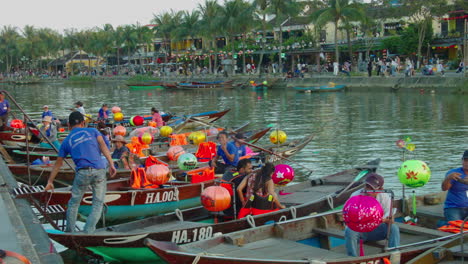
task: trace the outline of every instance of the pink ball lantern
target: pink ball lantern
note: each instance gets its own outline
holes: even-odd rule
[[[117,106],[113,106],[111,110],[113,114],[121,112],[121,108]]]
[[[12,119],[10,123],[10,127],[17,129],[25,128],[24,122],[22,120],[18,119]]]
[[[222,211],[228,209],[231,205],[231,196],[228,190],[221,186],[210,186],[203,191],[201,195],[201,202],[204,207],[209,211],[216,212]]]
[[[150,166],[146,170],[146,176],[149,181],[154,184],[161,185],[165,184],[168,180],[169,182],[170,174],[169,176],[170,171],[168,167],[164,165],[158,164]]]
[[[382,222],[383,215],[383,211],[382,207],[378,201],[374,198],[370,196],[361,195],[357,195],[350,198],[345,204],[343,208],[343,215],[344,221],[349,228],[354,231],[359,232],[370,232],[379,226]]]
[[[288,165],[284,164],[279,164],[275,166],[275,170],[272,176],[272,178],[273,182],[277,185],[283,186],[286,185],[294,179],[294,172],[293,168]]]
[[[126,128],[123,126],[116,126],[113,130],[113,132],[114,136],[121,135],[121,136],[125,136],[126,134]]]
[[[167,154],[168,158],[172,161],[177,161],[180,155],[185,154],[185,150],[180,146],[172,146],[168,149]]]

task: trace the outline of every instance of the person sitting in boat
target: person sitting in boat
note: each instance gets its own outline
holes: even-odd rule
[[[98,113],[98,121],[107,121],[109,117],[110,113],[110,111],[107,104],[103,104]]]
[[[0,92],[0,130],[4,130],[8,123],[8,115],[10,111],[10,107],[9,102],[6,98],[5,100],[5,96],[4,92]]]
[[[105,123],[104,122],[100,122],[97,124],[97,128],[100,133],[101,133],[104,140],[108,149],[111,149],[110,144],[110,134],[108,129]]]
[[[448,191],[444,207],[444,214],[447,221],[464,220],[468,215],[468,150],[466,150],[462,157],[462,166],[448,171],[442,184],[442,191]]]
[[[227,188],[231,195],[231,198],[235,194],[235,204],[233,202],[231,207],[225,210],[224,211],[225,219],[231,220],[239,212],[242,207],[242,202],[238,194],[233,192],[237,192],[237,188],[246,176],[252,172],[252,163],[250,159],[243,159],[238,162],[236,169],[230,169],[226,171],[223,175],[222,180],[222,185]],[[234,201],[234,198],[230,200]],[[234,204],[235,206],[235,212],[234,209]]]
[[[239,157],[238,154],[238,150],[234,142],[228,142],[228,135],[226,131],[222,131],[217,135],[218,143],[216,155],[209,163],[210,166],[215,168],[215,174],[223,174],[227,169],[231,169],[232,167],[236,167],[238,162]],[[220,156],[221,158],[222,156],[223,162],[218,161]]]
[[[237,155],[237,160],[246,155],[247,149],[246,151],[246,147],[243,142],[246,138],[244,134],[240,133],[237,133],[234,137],[233,143],[237,150],[236,157]],[[237,164],[236,165],[237,167]]]
[[[400,243],[400,234],[399,227],[393,223],[393,215],[391,207],[391,198],[388,193],[370,192],[364,192],[369,191],[383,190],[384,178],[376,173],[370,173],[365,180],[365,187],[351,194],[351,196],[362,195],[370,196],[376,198],[381,205],[384,211],[382,222],[377,228],[370,232],[361,233],[354,231],[347,227],[345,229],[345,239],[347,254],[350,256],[359,256],[358,251],[358,243],[361,238],[364,241],[376,241],[383,240],[387,238],[389,239],[389,247],[397,247]],[[388,224],[391,224],[390,237],[387,237]]]
[[[75,104],[75,108],[70,110],[75,111],[77,111],[81,113],[82,115],[86,115],[85,108],[84,110],[83,103],[81,101],[77,101]]]
[[[154,107],[151,108],[152,120],[154,122],[156,122],[157,126],[157,127],[161,127],[165,125],[165,122],[163,120],[161,115],[158,110]]]
[[[130,151],[129,151],[128,147],[125,146],[127,143],[123,136],[119,135],[118,135],[111,141],[114,142],[114,146],[112,150],[112,156],[111,154],[112,159],[116,159],[120,160],[123,164],[124,169],[130,169],[129,163],[128,160]],[[118,164],[120,164],[118,162],[114,162],[115,168],[119,168]]]
[[[57,138],[57,125],[53,122],[52,117],[53,116],[45,116],[42,120],[42,124],[38,125],[39,130],[43,133],[38,134],[42,141],[40,144],[41,147],[51,147],[49,143],[45,140],[43,134],[57,149],[57,151],[60,147],[60,144]]]
[[[43,108],[43,112],[41,117],[44,118],[46,116],[51,116],[53,120],[54,118],[52,111],[49,110],[49,106],[48,105],[44,105]]]
[[[256,173],[250,174],[249,176],[245,177],[237,188],[237,194],[243,207],[239,211],[238,218],[242,218],[250,214],[253,215],[257,215],[274,211],[285,208],[285,206],[281,204],[276,193],[273,181],[271,177],[276,167],[271,163],[267,163]]]

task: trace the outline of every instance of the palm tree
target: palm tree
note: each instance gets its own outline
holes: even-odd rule
[[[57,58],[58,53],[60,48],[61,39],[62,37],[57,31],[47,28],[41,28],[37,31],[42,44],[40,45],[44,47],[44,53],[50,58]],[[56,66],[56,70],[57,72],[57,68]]]
[[[338,33],[339,25],[340,21],[348,20],[350,21],[358,19],[360,17],[364,16],[362,11],[359,5],[349,0],[329,0],[327,8],[321,9],[317,11],[312,14],[312,20],[313,18],[317,24],[323,25],[327,22],[334,22],[334,31],[335,57],[335,61],[339,63]]]
[[[268,0],[254,0],[253,5],[256,9],[255,13],[260,20],[261,23],[262,37],[261,41],[260,41],[262,49],[261,50],[259,61],[257,64],[257,67],[259,72],[259,76],[261,77],[262,71],[262,67],[263,59],[265,51],[266,33],[267,27],[268,26],[267,19],[267,14],[268,16],[267,10],[270,1]]]
[[[123,43],[127,50],[128,62],[129,66],[131,63],[131,51],[135,49],[137,42],[137,34],[134,25],[126,25],[122,27],[117,28],[120,29],[120,34],[122,44]]]
[[[299,11],[300,11],[299,6],[295,0],[270,0],[268,9],[269,13],[274,14],[275,16],[275,26],[279,28],[279,70],[281,74],[283,67],[281,57],[283,45],[283,26],[285,22],[294,17],[298,15]]]
[[[216,36],[220,33],[220,29],[217,25],[219,13],[221,6],[217,2],[217,0],[205,0],[203,5],[199,4],[198,7],[201,13],[200,30],[201,35],[209,39],[210,40],[202,42],[208,44],[207,46],[209,50],[209,72],[212,73],[212,69],[211,50],[215,48],[214,44]],[[217,55],[215,55],[215,62],[217,62]]]
[[[137,45],[146,47],[152,43],[153,39],[153,34],[152,30],[145,26],[141,26],[138,22],[135,28],[136,38]],[[139,53],[139,62],[141,66],[143,64],[141,58],[141,52],[137,52]],[[146,51],[149,49],[142,49]]]
[[[10,26],[3,26],[2,30],[0,32],[0,55],[3,55],[5,60],[6,68],[6,72],[9,72],[11,67],[13,63],[14,55],[18,54],[18,40],[20,36],[17,31],[17,28],[9,25]]]
[[[156,36],[162,37],[166,56],[165,57],[165,63],[167,63],[167,59],[168,55],[171,56],[171,39],[174,35],[174,33],[182,15],[182,11],[176,12],[172,10],[169,12],[165,12],[154,16],[152,23],[157,24],[156,31]]]
[[[198,10],[193,10],[192,12],[184,11],[182,13],[182,17],[181,22],[182,22],[175,33],[177,35],[177,39],[184,39],[185,37],[189,37],[192,41],[193,45],[193,49],[192,47],[189,48],[191,53],[192,54],[193,54],[195,47],[195,36],[197,36],[200,30],[200,14]],[[192,64],[193,70],[195,67],[195,59],[193,55]]]
[[[33,64],[34,64],[39,57],[44,54],[44,49],[45,49],[41,42],[38,32],[34,27],[34,26],[27,25],[23,28],[22,33],[24,37],[21,43],[23,55],[30,59],[32,65]]]

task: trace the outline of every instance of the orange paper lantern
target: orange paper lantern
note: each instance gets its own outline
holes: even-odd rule
[[[161,185],[165,184],[170,178],[170,171],[168,167],[164,165],[158,164],[150,166],[146,170],[146,176],[149,181],[154,184]]]
[[[201,195],[201,202],[204,207],[209,211],[217,212],[225,210],[231,206],[231,197],[228,190],[225,188],[221,186],[210,186],[203,191]]]
[[[121,135],[121,136],[125,136],[126,134],[126,128],[122,126],[116,126],[113,131],[114,136]]]

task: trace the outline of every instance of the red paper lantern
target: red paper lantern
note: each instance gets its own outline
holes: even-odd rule
[[[122,126],[118,125],[120,126],[116,126],[113,130],[113,132],[114,136],[121,135],[121,136],[125,136],[126,134],[126,128]]]
[[[180,146],[172,146],[168,149],[167,154],[168,158],[173,161],[177,161],[180,155],[184,154],[185,152],[185,150]]]
[[[376,228],[381,224],[383,215],[383,211],[382,207],[378,201],[374,198],[370,196],[361,195],[357,195],[350,198],[345,204],[343,208],[343,215],[344,221],[349,228],[354,231],[359,232],[370,232]]]
[[[164,165],[158,164],[150,166],[146,170],[146,177],[150,182],[154,184],[161,185],[165,184],[170,178],[170,171],[168,167]]]
[[[135,126],[139,126],[143,125],[144,121],[144,118],[140,116],[133,116],[130,120],[130,124]]]
[[[18,119],[12,119],[10,123],[10,127],[17,129],[25,128],[25,126],[22,120]]]
[[[208,211],[217,212],[225,210],[231,206],[231,197],[228,190],[221,186],[210,186],[203,191],[201,195],[201,203]]]

